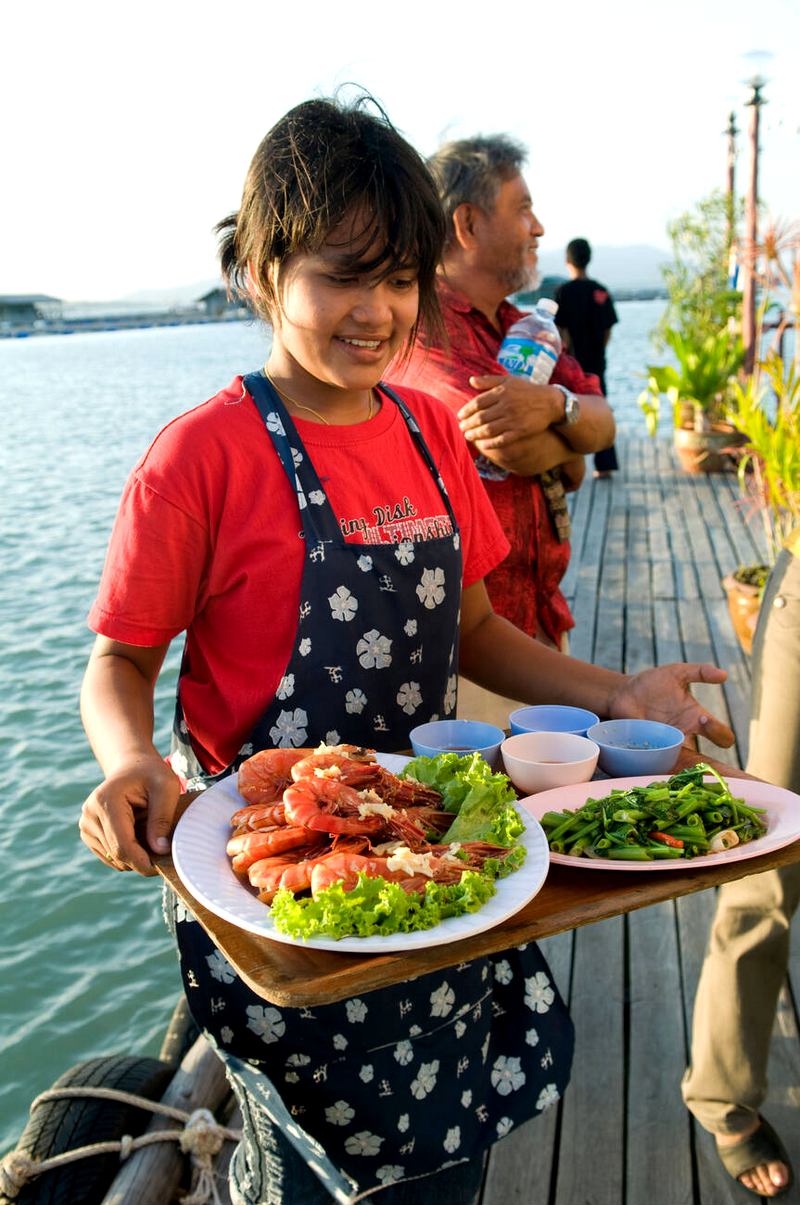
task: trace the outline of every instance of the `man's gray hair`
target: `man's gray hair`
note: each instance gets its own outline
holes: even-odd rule
[[[475,205],[487,212],[492,210],[501,184],[521,173],[527,158],[525,146],[508,136],[503,134],[452,141],[445,144],[429,158],[428,165],[436,182],[447,222],[447,241],[451,243],[454,233],[453,216],[459,205],[466,203]]]

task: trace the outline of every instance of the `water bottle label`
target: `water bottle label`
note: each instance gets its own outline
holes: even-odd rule
[[[557,356],[551,348],[541,343],[526,339],[507,338],[501,348],[497,361],[512,375],[526,375],[535,383],[547,383],[555,367]]]

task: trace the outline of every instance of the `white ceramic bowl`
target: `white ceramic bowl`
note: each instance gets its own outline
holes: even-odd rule
[[[563,732],[526,732],[507,738],[501,746],[501,754],[506,773],[519,790],[529,794],[591,780],[597,764],[599,749],[595,742],[585,737]]]

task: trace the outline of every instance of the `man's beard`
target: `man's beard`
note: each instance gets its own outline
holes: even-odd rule
[[[505,294],[508,295],[524,291],[535,291],[541,282],[541,274],[537,265],[530,267],[520,263],[500,270],[497,275],[504,285]]]

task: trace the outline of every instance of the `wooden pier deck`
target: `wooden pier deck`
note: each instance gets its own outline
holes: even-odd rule
[[[489,1155],[480,1205],[720,1205],[757,1200],[727,1177],[717,1162],[711,1138],[695,1125],[681,1102],[680,1081],[687,1058],[693,999],[714,906],[713,892],[706,891],[552,938],[542,944],[562,993],[569,1001],[576,1028],[576,1054],[571,1084],[560,1104],[498,1144]],[[573,557],[564,586],[576,620],[570,652],[608,667],[630,671],[673,660],[713,661],[730,671],[725,687],[703,687],[705,705],[729,719],[738,743],[727,755],[709,747],[717,757],[742,765],[746,761],[750,670],[733,634],[720,579],[738,565],[760,559],[757,528],[745,524],[733,475],[687,477],[678,469],[669,443],[629,432],[617,441],[622,469],[610,479],[587,479],[573,503]],[[795,940],[789,980],[781,996],[771,1050],[770,1090],[764,1110],[783,1137],[800,1171],[800,1054],[797,1003],[800,999],[800,942]],[[800,1203],[798,1185],[781,1201]]]

